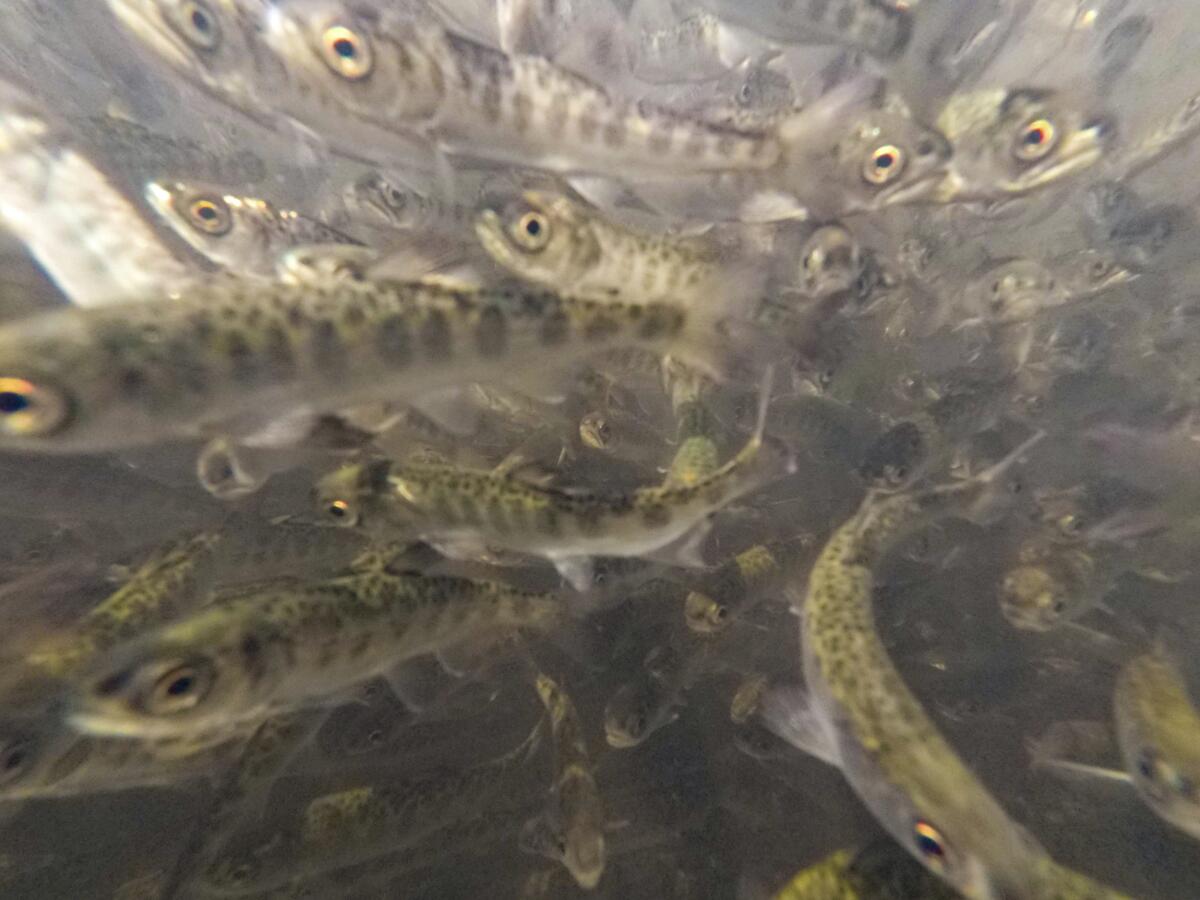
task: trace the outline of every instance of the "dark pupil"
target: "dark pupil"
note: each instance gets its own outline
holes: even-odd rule
[[[194,684],[194,679],[190,676],[185,675],[177,678],[171,682],[167,689],[167,693],[171,696],[176,697],[184,695],[191,691]]]
[[[537,219],[529,219],[526,224],[526,231],[529,236],[534,237],[538,236],[540,234],[541,228],[540,224]]]
[[[919,835],[917,838],[917,844],[918,848],[923,855],[941,857],[945,854],[941,845],[934,839],[926,835]]]
[[[890,153],[881,153],[876,158],[876,166],[882,169],[889,169],[894,163],[894,156]]]
[[[198,216],[205,221],[211,221],[216,218],[216,212],[215,207],[208,205],[202,205],[197,211]]]
[[[1141,775],[1147,779],[1153,779],[1154,775],[1154,768],[1152,759],[1147,755],[1143,755],[1138,762],[1138,768]]]
[[[23,751],[19,750],[15,750],[8,755],[5,761],[5,768],[10,771],[16,769],[21,766],[25,759],[25,755]]]
[[[1045,134],[1043,130],[1039,128],[1035,128],[1028,131],[1025,139],[1025,143],[1030,146],[1037,146],[1043,143],[1045,138]]]
[[[347,38],[340,38],[334,42],[333,47],[336,54],[345,59],[351,59],[355,56],[356,50],[353,42]]]
[[[340,518],[345,515],[345,509],[337,504],[333,504],[335,505],[331,505],[329,510],[331,515]]]
[[[196,30],[203,33],[207,33],[210,28],[210,22],[207,16],[202,10],[194,9],[191,14],[191,22]]]
[[[26,395],[14,392],[0,392],[0,413],[7,414],[18,413],[25,410],[29,407],[30,403],[29,399]]]

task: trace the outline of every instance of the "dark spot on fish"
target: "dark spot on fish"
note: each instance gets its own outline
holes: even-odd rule
[[[564,92],[554,92],[546,113],[546,122],[547,132],[551,134],[557,134],[562,132],[566,125],[569,111],[569,96]]]
[[[142,394],[148,384],[147,374],[138,368],[128,367],[120,371],[119,380],[122,393],[134,396]]]
[[[507,347],[507,320],[503,312],[495,307],[486,307],[481,313],[476,327],[478,352],[485,358],[494,358],[503,355]]]
[[[577,129],[580,136],[584,141],[590,140],[594,137],[598,127],[598,123],[594,111],[589,108],[580,113],[577,125]]]
[[[498,122],[501,116],[501,90],[495,80],[490,78],[483,90],[481,96],[481,109],[488,122]]]
[[[614,319],[608,316],[601,315],[591,319],[586,323],[583,329],[583,336],[590,341],[596,341],[603,340],[619,333],[620,329],[618,322]]]
[[[540,339],[542,344],[546,346],[555,346],[565,342],[568,336],[570,323],[566,314],[560,309],[554,309],[547,312],[542,325]]]
[[[441,310],[433,309],[428,312],[421,326],[420,341],[427,358],[435,360],[443,360],[449,358],[452,354],[452,348],[450,324],[445,314]]]
[[[332,371],[344,368],[346,361],[346,355],[335,325],[331,320],[319,320],[313,324],[309,343],[314,365],[321,371]]]
[[[641,512],[642,521],[648,527],[661,527],[667,525],[671,520],[671,514],[667,506],[661,503],[655,502],[642,507]]]
[[[264,336],[265,341],[264,348],[267,359],[273,371],[277,373],[286,373],[294,368],[294,358],[290,339],[282,324],[274,323],[266,329]]]
[[[838,12],[836,20],[836,27],[843,32],[849,30],[856,18],[856,10],[849,4],[843,4]]]
[[[809,5],[809,15],[812,19],[820,21],[824,19],[827,13],[829,4],[829,0],[810,0]]]
[[[529,129],[532,121],[533,104],[530,98],[523,91],[516,91],[512,101],[514,117],[513,126],[518,133],[523,134]]]
[[[365,314],[361,306],[351,302],[346,305],[343,310],[342,320],[347,327],[356,328],[362,325],[365,320]]]

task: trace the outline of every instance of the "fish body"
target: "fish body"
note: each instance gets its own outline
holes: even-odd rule
[[[139,210],[92,161],[71,145],[61,129],[32,110],[27,99],[6,95],[0,102],[3,113],[0,128],[0,219],[26,246],[71,303],[87,308],[119,302],[120,298],[145,292],[170,291],[194,284],[200,273],[179,260],[158,236]]]
[[[319,503],[335,517],[348,524],[376,523],[410,530],[442,545],[484,546],[527,553],[549,559],[579,591],[591,586],[590,559],[595,556],[628,557],[658,552],[684,537],[703,538],[708,518],[726,504],[793,468],[792,458],[772,446],[764,449],[760,430],[733,459],[693,484],[668,484],[609,495],[539,486],[508,475],[443,465],[353,464],[326,477],[318,488]]]
[[[112,653],[79,678],[72,720],[77,728],[93,734],[171,736],[227,727],[232,723],[260,720],[274,712],[320,701],[399,664],[496,629],[523,627],[546,629],[562,621],[567,607],[553,595],[526,593],[494,583],[459,578],[391,575],[375,571],[308,583],[285,579],[216,596],[206,607]]]
[[[752,291],[753,279],[748,275],[743,285],[735,285],[729,266],[740,269],[732,259],[721,260],[716,247],[703,239],[643,233],[604,220],[601,215],[564,196],[531,191],[501,211],[484,210],[475,221],[475,231],[485,251],[501,266],[524,280],[584,296],[627,298],[644,301],[669,300],[686,304],[698,304],[717,292]]]
[[[536,680],[536,691],[546,709],[555,751],[555,778],[550,791],[550,805],[544,814],[550,830],[561,837],[561,861],[578,885],[586,890],[595,889],[605,869],[604,809],[595,780],[580,720],[573,702],[558,683],[540,672]]]
[[[721,19],[761,34],[775,41],[800,44],[837,44],[855,48],[882,60],[894,59],[902,53],[907,45],[912,27],[908,11],[897,6],[862,0],[835,3],[822,0],[808,0],[799,4],[781,3],[743,3],[738,0],[702,0],[700,5]]]
[[[168,437],[201,434],[222,422],[249,421],[250,430],[293,413],[330,411],[377,399],[392,401],[451,386],[515,375],[535,355],[540,367],[573,363],[581,353],[626,344],[682,350],[690,332],[703,342],[710,329],[693,327],[699,318],[675,306],[617,304],[568,299],[544,292],[447,288],[419,283],[334,280],[300,285],[228,279],[215,281],[159,304],[136,302],[91,309],[54,311],[0,327],[0,445],[46,452],[96,451],[149,443]]]
[[[808,709],[793,709],[789,724],[811,742],[808,746],[839,767],[864,802],[898,842],[927,867],[969,898],[1068,897],[1089,881],[1056,865],[1026,830],[1013,822],[947,743],[901,679],[875,629],[872,607],[874,572],[887,549],[911,529],[942,515],[991,516],[1007,490],[1002,483],[1007,468],[1029,447],[1029,441],[1002,462],[967,481],[899,494],[869,497],[855,515],[835,531],[817,559],[802,597],[802,643],[805,680],[811,699]],[[1115,897],[1122,896],[1094,884],[1078,896]]]
[[[657,173],[766,169],[778,159],[779,147],[769,134],[722,127],[614,97],[598,85],[539,56],[507,54],[440,28],[397,16],[366,17],[354,14],[346,5],[325,0],[278,3],[264,18],[263,39],[286,65],[290,79],[314,99],[304,107],[287,111],[321,133],[329,129],[327,116],[418,136],[449,152],[555,171],[621,175],[631,166]]]
[[[469,231],[474,213],[469,205],[447,198],[413,189],[379,172],[371,172],[357,179],[345,189],[344,198],[348,207],[375,225],[403,231],[429,231],[460,238]]]
[[[1138,794],[1157,815],[1194,837],[1200,838],[1200,716],[1190,696],[1182,673],[1166,651],[1158,649],[1133,658],[1119,673],[1114,699],[1114,715],[1118,742],[1126,769]]]
[[[282,255],[293,248],[312,245],[338,245],[361,246],[360,242],[316,220],[289,209],[281,209],[262,199],[234,194],[208,184],[176,181],[150,181],[145,188],[145,199],[160,217],[178,236],[211,262],[237,275],[275,279]]]
[[[775,894],[773,900],[902,900],[919,897],[923,900],[950,900],[959,895],[893,845],[882,846],[872,846],[857,854],[846,850],[840,850],[799,872]]]

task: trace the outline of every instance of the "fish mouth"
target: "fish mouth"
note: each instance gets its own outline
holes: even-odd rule
[[[143,193],[146,202],[159,214],[165,216],[174,209],[173,194],[159,183],[151,180],[145,186]]]
[[[485,209],[477,217],[474,224],[475,233],[486,253],[502,265],[511,268],[515,261],[515,257],[504,236],[504,229],[500,217],[494,210]]]
[[[944,168],[939,167],[905,184],[900,184],[890,190],[886,189],[876,197],[875,208],[882,208],[895,205],[919,202],[929,199],[931,195],[935,195],[948,174]]]

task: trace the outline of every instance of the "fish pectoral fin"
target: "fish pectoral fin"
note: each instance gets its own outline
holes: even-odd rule
[[[696,569],[710,568],[703,551],[706,540],[711,529],[711,518],[706,516],[679,538],[671,543],[652,552],[642,555],[645,559],[677,567]]]
[[[396,696],[411,712],[419,713],[435,704],[457,683],[457,679],[450,675],[438,660],[430,656],[423,656],[397,664],[381,675]]]
[[[561,576],[578,592],[584,592],[593,587],[594,574],[591,556],[582,556],[560,556],[552,558],[551,561]]]
[[[737,217],[743,222],[768,224],[786,221],[807,221],[810,217],[810,212],[795,196],[789,193],[775,190],[756,191],[740,205]]]
[[[762,722],[774,734],[791,745],[828,764],[840,767],[840,754],[821,717],[812,709],[809,696],[800,686],[781,686],[772,687],[763,697],[760,712]]]
[[[444,537],[430,540],[429,543],[447,558],[464,561],[478,560],[489,556],[489,550],[483,540],[478,535],[457,535],[452,537]]]
[[[470,436],[478,430],[480,422],[480,412],[477,406],[466,396],[466,392],[457,386],[424,394],[413,403],[413,407],[450,433],[460,436]]]
[[[1124,785],[1132,785],[1132,780],[1128,773],[1122,770],[1088,764],[1065,759],[1048,758],[1041,762],[1040,767],[1065,776],[1085,778],[1091,780],[1112,782]]]

